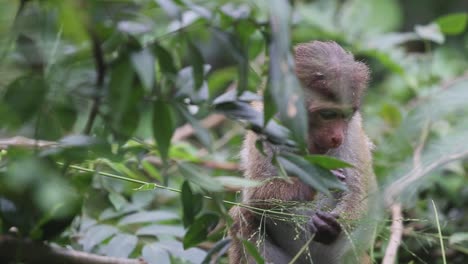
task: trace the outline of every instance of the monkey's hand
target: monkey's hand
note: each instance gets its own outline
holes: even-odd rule
[[[346,180],[346,176],[344,172],[344,169],[334,169],[336,170],[331,170],[332,174],[334,174],[337,178],[339,180],[342,182],[345,182]]]
[[[310,229],[312,233],[316,233],[313,240],[320,243],[326,244],[330,244],[334,242],[338,237],[342,229],[340,225],[337,220],[338,215],[333,213],[323,212],[318,211],[310,219],[308,224]]]

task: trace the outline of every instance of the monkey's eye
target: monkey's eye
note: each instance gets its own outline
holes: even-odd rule
[[[335,119],[339,117],[339,113],[337,111],[333,110],[326,109],[324,110],[319,110],[318,113],[321,118],[325,120],[330,120]]]

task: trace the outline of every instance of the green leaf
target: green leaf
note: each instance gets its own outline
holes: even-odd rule
[[[165,162],[168,157],[168,152],[172,136],[175,129],[175,124],[172,110],[171,106],[167,103],[161,100],[155,100],[153,107],[153,135],[158,147],[161,157]]]
[[[54,3],[59,3],[60,12],[58,12],[60,19],[60,23],[61,27],[66,35],[72,38],[77,41],[82,42],[87,41],[88,37],[87,31],[85,27],[85,19],[86,15],[84,11],[85,9],[76,2],[72,1],[58,1]]]
[[[156,55],[161,72],[165,74],[169,74],[175,76],[177,73],[177,68],[175,67],[174,60],[170,52],[162,46],[158,44],[155,44],[153,48]]]
[[[449,238],[449,244],[451,245],[458,244],[462,244],[464,242],[468,242],[468,232],[456,232],[458,233],[453,233]]]
[[[206,257],[205,258],[201,264],[208,264],[212,262],[212,257],[222,252],[225,247],[229,246],[231,242],[231,240],[230,238],[226,238],[219,241],[212,247],[210,249],[207,253]]]
[[[194,80],[193,85],[194,83],[194,90],[197,92],[202,85],[204,81],[204,62],[203,57],[201,53],[197,47],[190,41],[188,41],[188,48],[189,56],[192,66],[192,75]]]
[[[456,14],[451,14],[440,17],[435,21],[439,26],[441,32],[447,35],[456,35],[460,34],[464,32],[468,23],[468,13],[454,13]]]
[[[195,221],[189,228],[183,240],[183,245],[185,249],[195,246],[201,242],[202,242],[207,238],[208,234],[217,224],[219,220],[219,216],[214,213],[205,213],[197,219]]]
[[[34,116],[40,109],[44,101],[48,89],[48,85],[42,77],[31,75],[26,75],[18,78],[7,86],[3,97],[3,101],[8,110],[11,115],[15,116],[19,120],[12,120],[13,125],[20,125]]]
[[[155,76],[155,69],[154,67],[155,63],[155,59],[153,55],[149,49],[144,49],[137,52],[133,52],[131,55],[131,59],[133,67],[145,89],[150,92],[154,84]]]
[[[146,160],[143,160],[141,163],[142,166],[145,172],[150,176],[156,180],[160,182],[163,182],[163,178],[161,175],[151,163]]]
[[[110,192],[108,196],[109,200],[115,209],[115,210],[119,211],[122,208],[127,204],[128,204],[127,200],[120,194],[115,192]]]
[[[112,238],[109,242],[109,243],[104,246],[103,245],[102,252],[107,256],[123,258],[127,258],[133,251],[136,247],[138,240],[136,236],[128,234],[118,234]]]
[[[194,166],[188,163],[179,163],[179,169],[183,176],[188,180],[199,186],[199,187],[211,192],[219,192],[223,190],[222,186],[216,179],[211,177],[204,173],[202,173]]]
[[[152,223],[171,220],[175,220],[179,218],[178,214],[175,213],[170,211],[164,210],[159,210],[155,211],[147,211],[137,212],[126,216],[121,219],[118,223],[120,226],[139,223]]]
[[[269,53],[270,57],[269,66],[269,72],[267,85],[273,104],[278,111],[280,122],[290,129],[292,139],[298,143],[298,147],[302,150],[306,147],[307,130],[307,114],[305,110],[305,102],[303,94],[303,90],[294,72],[292,63],[293,59],[290,50],[290,34],[289,30],[290,24],[291,7],[287,1],[273,1],[269,5],[271,32],[272,37],[269,46]],[[265,118],[265,122],[269,121]]]
[[[184,181],[182,185],[181,191],[182,191],[181,195],[183,210],[183,221],[184,227],[187,227],[191,225],[195,219],[195,216],[199,213],[201,209],[203,204],[202,195],[198,194],[194,194],[191,189],[188,181]]]
[[[331,170],[340,168],[353,167],[353,165],[339,159],[330,156],[322,155],[308,155],[304,157],[304,159],[313,164],[315,164],[325,169]]]
[[[133,135],[139,123],[140,113],[138,107],[140,101],[143,97],[143,89],[138,85],[134,85],[135,72],[128,57],[122,57],[112,66],[110,74],[109,91],[109,104],[111,113],[113,132],[119,137],[126,139]]]
[[[278,161],[284,166],[285,170],[294,176],[298,177],[307,184],[312,187],[318,191],[323,193],[327,195],[331,194],[328,188],[333,189],[346,190],[345,186],[329,171],[311,164],[300,156],[288,153],[283,153],[278,157]]]
[[[151,263],[149,260],[153,260],[157,261],[158,264],[171,264],[171,259],[168,251],[160,247],[155,243],[150,243],[152,244],[147,244],[143,247],[142,252],[142,258],[148,262]]]
[[[402,119],[402,115],[398,107],[392,104],[386,103],[382,105],[380,112],[380,116],[382,116],[385,121],[393,127],[398,127],[401,123]]]
[[[249,241],[243,239],[241,240],[244,247],[247,251],[249,254],[249,255],[253,257],[256,263],[260,264],[264,264],[265,262],[264,260],[258,251],[255,245]]]
[[[183,105],[179,104],[176,104],[177,108],[182,115],[185,119],[187,121],[191,124],[194,129],[195,134],[197,138],[198,138],[205,148],[206,148],[211,151],[212,149],[212,139],[209,130],[202,126],[198,120],[191,114],[188,111]]]
[[[423,39],[432,41],[436,43],[441,44],[445,42],[445,38],[437,24],[431,23],[432,24],[421,26],[423,25],[416,25],[415,28],[415,32]]]
[[[116,227],[109,225],[96,225],[91,227],[84,232],[84,234],[79,241],[79,244],[83,246],[83,250],[87,252],[89,252],[96,246],[108,238],[118,233],[119,231]]]
[[[261,182],[249,179],[231,176],[217,176],[216,179],[221,182],[221,183],[224,187],[225,188],[231,190],[240,190],[244,188],[247,188],[256,187],[262,184]]]

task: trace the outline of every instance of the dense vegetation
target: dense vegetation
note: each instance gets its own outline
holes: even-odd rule
[[[375,144],[374,165],[386,214],[378,217],[379,226],[370,256],[378,264],[389,251],[398,249],[396,263],[466,263],[468,256],[468,150],[468,3],[464,1],[329,0],[317,1],[240,1],[153,0],[85,1],[24,0],[0,2],[0,218],[0,260],[49,258],[81,259],[90,263],[106,263],[96,255],[116,257],[120,260],[142,258],[149,263],[226,263],[228,209],[239,201],[238,190],[258,183],[242,179],[239,167],[239,152],[246,129],[252,129],[274,144],[286,144],[296,149],[296,154],[276,157],[277,165],[296,174],[317,189],[325,192],[335,184],[323,168],[341,165],[337,160],[307,156],[304,152],[306,119],[302,101],[294,99],[300,88],[294,75],[291,48],[296,43],[318,39],[337,41],[372,68],[372,80],[363,105],[366,129]],[[251,108],[249,101],[264,98],[265,113],[261,116]],[[291,99],[297,108],[294,118],[286,113]],[[73,255],[64,247],[91,254]],[[389,246],[390,236],[400,242]],[[399,224],[403,226],[402,237],[398,236]]]

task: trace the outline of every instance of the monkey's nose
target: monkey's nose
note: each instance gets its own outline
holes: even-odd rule
[[[335,137],[331,137],[331,146],[332,148],[336,148],[340,146],[342,143],[342,139],[341,137],[333,136]]]

